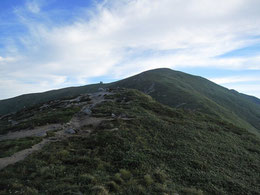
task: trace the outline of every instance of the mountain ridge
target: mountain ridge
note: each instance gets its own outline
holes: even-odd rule
[[[178,71],[174,71],[167,68],[161,68],[159,69],[149,70],[122,80],[106,84],[95,84],[78,87],[73,87],[41,93],[25,95],[5,100],[0,100],[0,114],[5,114],[9,112],[16,111],[22,108],[52,100],[72,97],[80,94],[98,91],[99,88],[115,88],[120,87],[137,89],[150,95],[158,101],[174,108],[175,107],[186,109],[196,110],[225,119],[249,130],[252,132],[260,131],[260,101],[258,98],[227,89],[199,76],[195,76]]]
[[[115,85],[122,87],[138,89],[143,92],[156,81],[158,86],[156,90],[149,94],[158,101],[162,103],[173,107],[185,102],[184,108],[193,109],[198,109],[204,112],[215,115],[217,113],[218,116],[224,115],[224,118],[230,119],[230,121],[234,120],[239,123],[241,118],[251,124],[239,124],[255,132],[254,128],[260,129],[260,106],[250,99],[251,96],[248,96],[244,94],[237,93],[235,94],[230,90],[216,84],[200,76],[195,76],[177,71],[173,71],[169,69],[157,69],[155,70],[147,71],[120,81]],[[137,78],[141,79],[144,78],[143,82],[147,82],[145,86],[142,82],[135,83]],[[163,98],[162,93],[168,93]],[[250,120],[254,117],[254,121]],[[253,128],[249,126],[254,126]]]

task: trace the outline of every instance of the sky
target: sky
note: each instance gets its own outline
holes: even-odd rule
[[[260,98],[260,0],[220,0],[216,1],[202,0],[0,0],[0,99],[5,99],[23,94],[39,92],[73,86],[79,86],[94,83],[115,81],[151,69],[165,67],[184,72],[201,76],[228,88]]]

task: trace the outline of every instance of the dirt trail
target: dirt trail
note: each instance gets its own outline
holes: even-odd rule
[[[43,139],[41,142],[33,146],[32,147],[18,152],[9,157],[1,158],[0,159],[0,170],[11,164],[15,164],[15,163],[25,159],[27,156],[31,154],[35,151],[37,151],[41,149],[45,144],[50,142],[52,140],[48,139]]]
[[[52,125],[47,125],[34,128],[36,129],[24,130],[13,132],[9,132],[8,134],[0,136],[0,141],[11,139],[16,139],[28,137],[35,136],[44,137],[48,131],[54,131],[62,128],[63,126],[60,124],[50,124]]]
[[[90,113],[89,115],[83,112],[87,109],[91,110],[93,107],[102,102],[105,101],[105,95],[112,94],[104,91],[105,92],[101,92],[90,94],[91,102],[83,106],[81,111],[74,116],[69,123],[65,125],[57,124],[48,125],[40,127],[34,129],[8,133],[8,134],[0,137],[0,141],[10,139],[14,139],[33,136],[43,136],[48,131],[60,130],[56,132],[54,137],[45,138],[39,143],[29,148],[18,152],[9,157],[0,158],[0,170],[7,166],[15,163],[25,159],[29,155],[36,151],[40,150],[42,147],[48,143],[58,141],[74,136],[88,136],[94,128],[98,126],[102,122],[106,120],[112,120],[114,119],[92,117]],[[76,134],[70,134],[65,131],[68,129],[74,129],[78,130]],[[92,128],[86,130],[80,130],[82,127],[92,125]]]

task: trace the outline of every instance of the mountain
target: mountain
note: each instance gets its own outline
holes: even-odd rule
[[[234,90],[230,90],[214,83],[204,78],[187,74],[169,69],[158,69],[149,71],[140,74],[117,82],[112,85],[116,86],[137,89],[150,95],[158,101],[169,106],[176,108],[190,109],[199,111],[219,117],[240,126],[256,132],[256,128],[260,132],[260,100],[254,97],[239,93]]]
[[[209,114],[213,116],[221,118],[257,134],[260,132],[260,101],[258,98],[239,93],[233,90],[228,89],[218,85],[204,78],[169,69],[164,68],[147,71],[142,73],[113,83],[105,84],[96,84],[79,87],[67,88],[41,93],[24,95],[9,99],[0,101],[0,114],[4,115],[8,113],[17,111],[25,107],[28,107],[52,100],[76,96],[83,93],[87,93],[97,91],[100,87],[105,88],[113,88],[122,87],[136,89],[148,94],[161,103],[168,105],[174,108],[179,108],[198,111]]]
[[[53,90],[41,93],[39,93],[27,94],[8,99],[4,100],[0,100],[0,115],[3,115],[18,111],[24,108],[35,106],[42,103],[47,102],[51,100],[54,100],[66,98],[71,98],[75,96],[77,96],[83,93],[87,93],[94,92],[98,91],[98,89],[100,85],[98,84],[92,84],[94,85],[90,85],[79,87],[71,87],[57,90]]]
[[[4,116],[0,120],[0,124],[5,134],[0,137],[0,194],[125,194],[197,194],[237,194],[241,195],[250,194],[259,194],[260,190],[260,138],[244,129],[211,114],[204,113],[195,106],[190,109],[183,109],[179,106],[169,107],[158,102],[148,95],[133,89],[118,88],[96,93],[83,94],[79,96],[54,100],[32,107],[23,109],[18,112]],[[144,90],[157,90],[157,82],[154,87],[144,88]],[[122,81],[128,84],[133,78]]]

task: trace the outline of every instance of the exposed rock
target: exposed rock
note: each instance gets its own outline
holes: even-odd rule
[[[71,103],[75,103],[80,102],[82,97],[80,96],[76,98],[68,101]]]
[[[83,113],[87,115],[91,115],[92,113],[91,109],[89,108],[84,108],[82,111]]]
[[[40,132],[35,135],[38,137],[43,137],[47,136],[47,134],[44,130],[43,132]]]
[[[114,128],[110,130],[108,131],[118,131],[120,129],[116,128]]]
[[[81,94],[80,102],[84,102],[91,101],[91,99],[89,95],[87,94],[83,94],[82,96]]]
[[[98,91],[105,91],[105,89],[103,88],[99,88]]]
[[[43,110],[50,107],[50,105],[49,104],[45,104],[39,108],[41,109],[39,110]]]
[[[74,129],[70,128],[68,129],[67,130],[66,128],[65,133],[70,134],[75,134],[76,132]]]
[[[111,115],[114,119],[116,116],[113,112]]]
[[[9,124],[10,122],[12,126],[14,126],[20,123],[14,120],[10,120],[12,119],[8,120]]]
[[[114,90],[110,88],[107,88],[106,91],[108,92],[112,92]]]
[[[70,122],[66,123],[63,127],[63,128],[67,128],[70,127],[71,123]]]
[[[87,133],[91,133],[91,130],[86,130],[83,132]]]

